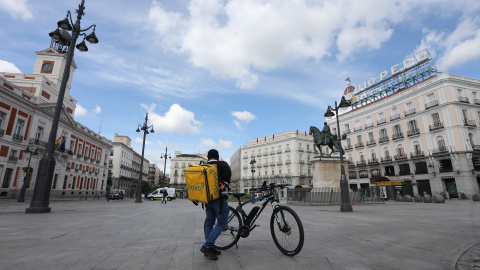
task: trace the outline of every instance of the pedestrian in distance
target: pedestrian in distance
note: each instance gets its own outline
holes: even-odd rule
[[[105,195],[108,203],[110,200],[110,188],[108,185],[106,188],[106,189]]]
[[[229,211],[227,199],[220,196],[220,198],[209,202],[205,206],[206,217],[205,224],[205,241],[200,250],[206,256],[216,261],[221,252],[215,249],[215,242],[223,230],[227,225]],[[218,178],[220,186],[220,193],[226,189],[226,184],[230,184],[231,170],[227,162],[223,161],[219,161],[219,154],[217,150],[213,149],[208,151],[207,159],[208,157],[208,164],[217,164]]]
[[[167,204],[167,202],[168,192],[166,188],[163,190],[163,194],[162,205],[163,203]]]

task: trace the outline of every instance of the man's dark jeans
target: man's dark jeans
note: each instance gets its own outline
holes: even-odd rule
[[[205,242],[203,246],[207,248],[214,248],[214,244],[216,240],[223,230],[227,225],[228,218],[229,212],[228,204],[227,200],[223,199],[218,199],[205,204],[206,215],[205,232]],[[222,207],[222,212],[220,215],[220,207]],[[215,220],[218,220],[214,228]]]

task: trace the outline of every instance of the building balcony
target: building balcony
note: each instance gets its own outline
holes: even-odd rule
[[[385,137],[380,137],[379,139],[379,143],[388,142],[389,140],[388,136],[383,136]]]
[[[84,156],[84,160],[88,160],[88,157],[86,156]]]
[[[246,156],[243,156],[243,159],[248,159],[248,155],[244,155]]]
[[[260,157],[263,155],[260,153],[259,153],[255,156]]]
[[[407,136],[412,136],[420,134],[419,129],[414,129],[412,130],[408,130],[407,132]]]
[[[90,161],[91,162],[93,162],[91,163],[95,162],[95,159],[91,158]]]
[[[392,140],[395,140],[404,138],[403,133],[401,132],[397,133],[392,135]]]
[[[80,170],[77,168],[75,168],[74,171],[77,172]]]
[[[29,144],[33,145],[42,146],[40,147],[45,147],[47,146],[47,142],[39,140],[39,139],[30,138],[29,140]]]
[[[300,164],[304,164],[306,162],[302,159],[300,160],[299,161]]]
[[[76,158],[81,158],[81,155],[79,154],[75,155],[78,157]]]
[[[378,159],[377,158],[373,158],[368,160],[368,164],[378,164]]]
[[[358,149],[359,148],[363,148],[364,146],[365,145],[361,142],[356,144],[355,143],[355,148]]]
[[[299,147],[298,152],[304,152],[304,149],[302,148],[300,148]]]
[[[283,164],[282,161],[277,161],[277,165],[282,165]]]
[[[263,165],[259,163],[258,165],[257,163],[257,168],[261,168],[262,166]]]
[[[354,130],[354,132],[361,131],[362,129],[362,127],[355,127]]]
[[[415,110],[416,109],[410,109],[406,111],[405,112],[405,117],[416,113]]]
[[[480,99],[474,99],[474,103],[478,105],[480,105]]]
[[[465,126],[476,127],[476,123],[475,120],[469,120],[465,119],[464,122],[464,124]]]
[[[270,166],[275,166],[276,165],[275,162],[270,162]]]
[[[243,168],[244,169],[248,169],[248,165],[244,165]]]
[[[268,156],[268,152],[264,152],[263,155],[264,156]]]
[[[348,160],[348,167],[355,167],[355,163],[352,161]]]
[[[264,163],[263,166],[264,167],[268,167],[270,165],[268,163]]]
[[[400,119],[400,114],[395,114],[390,117],[390,121],[394,121]]]
[[[345,151],[348,151],[353,149],[352,145],[346,145],[344,148]]]
[[[464,97],[460,96],[459,98],[458,96],[458,101],[464,103],[469,103],[469,99],[466,97]]]
[[[291,164],[291,160],[287,160],[286,162],[285,160],[285,164]]]
[[[350,134],[351,133],[350,129],[347,129],[343,131],[343,134]]]
[[[368,146],[376,145],[376,141],[373,139],[372,139],[366,142],[367,147]]]
[[[19,134],[14,134],[12,137],[13,140],[18,141],[22,141],[23,140],[23,136]]]
[[[276,151],[277,154],[281,154],[282,152],[282,150],[280,149]]]
[[[308,149],[305,151],[308,153],[312,153],[312,150]]]
[[[286,148],[285,151],[286,152],[290,152],[291,151],[290,148]]]
[[[425,104],[425,108],[428,109],[432,108],[436,106],[438,106],[438,101],[436,100],[434,101],[432,101]]]
[[[432,154],[438,154],[447,153],[449,152],[447,148],[445,147],[439,147],[441,148],[436,148],[432,149]]]
[[[398,154],[394,156],[395,160],[400,160],[407,159],[407,155],[404,153],[400,153],[402,154]]]
[[[16,162],[18,159],[18,157],[13,156],[9,156],[8,161],[12,162]]]
[[[431,131],[435,130],[442,129],[444,128],[443,123],[444,122],[436,122],[438,123],[434,123],[434,124],[429,126],[429,130]]]
[[[4,129],[0,129],[0,137],[4,136],[5,130]]]
[[[418,151],[414,152],[411,152],[411,158],[418,157],[424,157],[424,151]]]
[[[275,153],[276,152],[272,150],[271,152],[270,150],[270,155],[274,155]]]
[[[357,161],[356,165],[359,166],[366,166],[366,161],[364,160],[359,160],[361,161]]]
[[[368,129],[373,127],[373,123],[369,123],[365,124],[365,129]]]
[[[381,162],[383,163],[388,162],[392,162],[392,157],[391,156],[387,156],[385,157],[381,157]]]
[[[386,123],[386,119],[384,117],[383,119],[379,119],[377,122],[377,125],[385,124]]]

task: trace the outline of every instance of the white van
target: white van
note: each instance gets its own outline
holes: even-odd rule
[[[170,201],[176,198],[175,189],[176,188],[170,188],[164,187],[166,188],[161,188],[157,189],[151,193],[149,195],[149,199],[153,201],[153,200],[158,199],[163,199],[163,190],[166,189],[167,189],[168,197],[167,195],[167,200]]]

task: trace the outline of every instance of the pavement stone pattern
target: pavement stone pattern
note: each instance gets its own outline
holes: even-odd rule
[[[285,256],[276,247],[272,239],[269,228],[271,209],[268,205],[258,220],[259,227],[253,230],[248,238],[241,238],[238,245],[222,252],[217,262],[207,258],[199,251],[204,241],[203,226],[205,214],[200,206],[196,207],[189,200],[179,199],[163,204],[158,201],[146,201],[136,204],[134,199],[127,198],[123,201],[89,200],[50,200],[51,213],[35,214],[26,214],[25,210],[29,205],[29,201],[22,203],[7,199],[0,199],[0,269],[96,269],[196,269],[290,269],[294,270],[313,269],[478,269],[480,253],[480,202],[453,200],[447,200],[445,204],[431,204],[408,202],[387,202],[383,204],[369,204],[353,205],[353,213],[341,213],[338,206],[310,206],[292,205],[302,221],[305,232],[305,242],[302,251],[294,257]],[[246,205],[247,210],[255,205]]]

